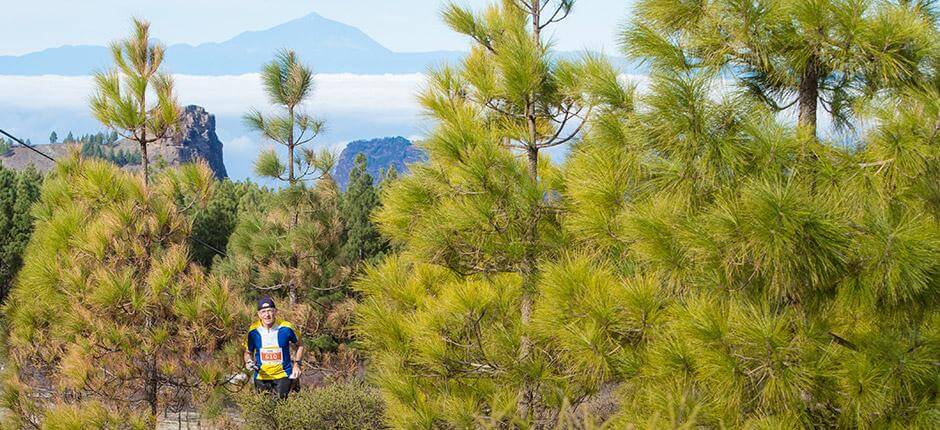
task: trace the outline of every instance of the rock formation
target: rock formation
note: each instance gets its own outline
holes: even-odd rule
[[[218,178],[226,178],[227,174],[223,159],[223,146],[215,132],[215,117],[199,106],[191,105],[184,108],[180,126],[176,133],[165,139],[148,145],[149,158],[152,166],[159,168],[162,165],[173,166],[204,159]],[[53,163],[31,150],[21,146],[14,146],[9,154],[0,157],[0,162],[5,167],[15,169],[23,169],[30,165],[44,172],[53,169]],[[32,146],[43,153],[55,158],[68,157],[69,149],[79,145],[63,144],[42,144]],[[139,144],[125,139],[109,145],[110,148],[127,152],[140,152]],[[141,169],[139,165],[129,165],[124,167],[133,170]]]
[[[361,153],[366,156],[368,174],[372,176],[376,184],[379,179],[380,173],[393,165],[399,174],[408,172],[407,164],[426,160],[427,156],[422,150],[414,146],[410,140],[400,136],[365,140],[358,140],[349,143],[341,153],[334,170],[333,175],[340,189],[345,190],[348,183],[349,174],[354,165],[356,156]]]

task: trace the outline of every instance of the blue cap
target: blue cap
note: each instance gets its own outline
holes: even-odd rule
[[[276,307],[273,300],[269,296],[265,296],[258,301],[258,309],[259,311],[263,309],[271,308],[276,309]]]

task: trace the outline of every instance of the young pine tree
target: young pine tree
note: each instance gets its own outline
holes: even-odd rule
[[[160,70],[165,50],[162,44],[151,44],[149,30],[150,24],[144,20],[133,19],[134,33],[130,38],[111,44],[111,54],[117,69],[95,74],[95,92],[90,103],[93,114],[100,122],[123,137],[140,144],[145,184],[149,183],[149,168],[148,145],[163,139],[173,132],[179,120],[181,110],[173,92],[173,80],[170,75]],[[156,97],[148,102],[148,98],[151,94]]]
[[[13,412],[7,417],[23,427],[70,421],[72,426],[90,425],[103,409],[111,414],[137,416],[154,425],[156,414],[165,408],[178,408],[199,400],[199,394],[225,383],[227,372],[236,367],[242,334],[239,330],[248,320],[246,311],[224,281],[207,275],[189,259],[189,223],[176,203],[179,195],[190,196],[187,205],[203,202],[212,188],[213,175],[206,165],[189,165],[154,178],[154,186],[147,187],[140,178],[103,161],[74,157],[59,161],[56,171],[44,182],[40,199],[35,208],[36,224],[18,279],[3,309],[6,326],[5,349],[9,352],[3,384],[3,405]]]
[[[594,353],[579,360],[577,354],[607,341],[608,330],[598,325],[594,333],[568,333],[564,338],[578,353],[544,342],[538,323],[540,303],[563,301],[544,294],[543,281],[556,270],[568,240],[561,228],[559,217],[564,207],[557,168],[539,152],[576,139],[591,112],[630,104],[630,92],[617,83],[617,73],[602,59],[590,56],[579,62],[559,61],[543,40],[543,31],[569,14],[573,2],[505,0],[478,14],[453,5],[445,8],[444,19],[454,29],[473,38],[473,48],[460,68],[445,68],[431,74],[428,87],[419,100],[438,123],[424,145],[430,161],[412,166],[410,175],[383,186],[382,205],[376,216],[381,231],[403,252],[370,269],[357,285],[364,297],[359,310],[359,336],[372,359],[375,375],[388,400],[390,422],[400,427],[470,427],[485,425],[549,428],[565,405],[575,405],[597,390],[609,371],[609,359]],[[561,278],[570,283],[589,280],[595,288],[585,302],[602,299],[612,288],[611,276],[581,271],[578,278]],[[609,315],[598,315],[597,324],[609,320]],[[596,304],[600,313],[606,310],[607,302]],[[583,97],[592,88],[597,97]]]
[[[310,97],[313,87],[313,74],[309,67],[303,64],[294,51],[284,51],[278,53],[275,59],[263,67],[261,75],[265,91],[271,103],[277,106],[281,112],[267,116],[254,109],[244,116],[244,121],[248,127],[262,133],[265,138],[285,147],[287,154],[287,163],[282,163],[274,149],[263,151],[256,162],[256,169],[261,176],[269,177],[287,182],[289,186],[294,186],[309,176],[325,171],[319,154],[304,146],[317,137],[323,127],[323,122],[304,113],[302,103]]]

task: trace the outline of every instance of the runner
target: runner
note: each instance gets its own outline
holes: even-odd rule
[[[255,372],[254,385],[257,390],[271,392],[275,390],[280,398],[286,398],[291,389],[293,380],[299,377],[302,371],[299,363],[303,356],[304,349],[299,340],[300,336],[290,323],[277,318],[277,310],[273,300],[269,297],[265,297],[258,301],[258,314],[259,320],[250,326],[247,336],[244,358],[247,370]],[[295,354],[291,354],[291,343],[296,347]]]

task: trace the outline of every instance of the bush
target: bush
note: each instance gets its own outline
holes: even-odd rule
[[[272,395],[251,393],[240,396],[237,400],[246,429],[282,430],[303,429],[341,430],[348,429],[378,429],[385,428],[382,421],[385,406],[376,389],[362,382],[355,381],[335,384],[320,388],[304,390],[298,393],[293,393],[285,400],[278,400]]]

